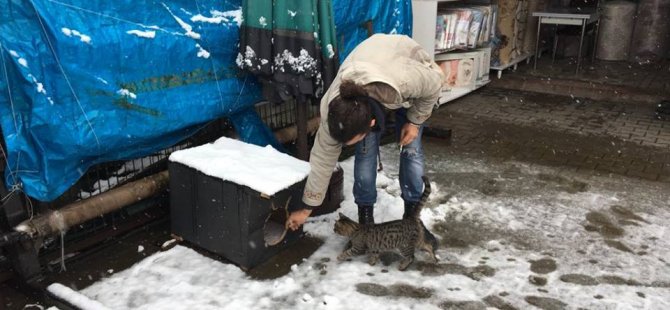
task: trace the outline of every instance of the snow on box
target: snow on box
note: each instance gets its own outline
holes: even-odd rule
[[[207,175],[249,187],[263,194],[272,195],[304,179],[309,173],[309,163],[280,152],[270,146],[262,147],[223,137],[213,143],[175,152],[169,157],[170,161],[180,163],[195,169]]]

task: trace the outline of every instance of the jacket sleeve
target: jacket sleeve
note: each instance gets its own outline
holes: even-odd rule
[[[421,124],[427,120],[431,115],[433,109],[437,103],[445,77],[439,66],[433,61],[431,56],[415,41],[408,37],[401,39],[403,47],[408,53],[413,65],[409,66],[406,78],[406,84],[405,91],[402,95],[404,99],[410,101],[411,107],[409,108],[407,116],[409,121],[415,124]]]
[[[403,94],[403,97],[410,101],[411,106],[408,110],[407,117],[410,122],[418,125],[422,124],[431,116],[432,112],[438,101],[442,86],[443,74],[434,69],[441,70],[434,63],[430,65],[418,65],[413,68],[412,77],[409,81],[407,94]]]
[[[342,149],[342,145],[330,136],[326,120],[322,118],[320,126],[317,132],[310,156],[310,172],[307,179],[303,196],[303,202],[307,205],[313,207],[320,206],[324,200],[331,176],[335,168]]]

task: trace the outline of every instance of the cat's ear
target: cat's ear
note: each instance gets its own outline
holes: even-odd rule
[[[339,213],[339,218],[342,219],[342,218],[346,218],[346,217],[343,213],[339,212],[338,215]]]

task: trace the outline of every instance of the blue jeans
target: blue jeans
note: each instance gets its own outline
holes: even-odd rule
[[[371,206],[375,204],[377,197],[376,182],[379,146],[381,135],[381,131],[370,131],[365,138],[356,144],[353,191],[356,204],[360,206]],[[421,142],[421,139],[424,126],[421,125],[418,136],[409,144],[403,147],[400,157],[399,178],[402,195],[403,200],[407,203],[417,203],[420,199],[423,189],[423,184],[422,177],[424,173],[424,155]],[[407,110],[403,108],[396,111],[396,120],[395,124],[396,138],[399,141],[401,130],[403,126],[407,121],[406,116]]]

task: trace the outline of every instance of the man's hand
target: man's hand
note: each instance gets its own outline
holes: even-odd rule
[[[307,209],[303,209],[292,212],[289,216],[286,223],[286,227],[294,231],[298,229],[304,224],[306,220],[310,215],[312,211]]]
[[[408,122],[403,125],[403,126],[401,130],[401,134],[399,143],[402,147],[403,146],[410,144],[417,137],[419,133],[419,126]]]

